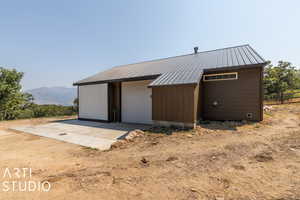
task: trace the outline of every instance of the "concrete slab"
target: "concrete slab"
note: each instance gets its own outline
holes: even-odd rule
[[[146,125],[127,124],[119,123],[105,123],[85,121],[75,120],[61,120],[63,121],[58,121],[41,125],[31,126],[22,126],[11,128],[14,130],[20,131],[31,134],[50,138],[59,140],[88,147],[97,148],[101,150],[105,150],[110,148],[111,144],[125,136],[129,131],[136,129],[146,129],[150,127]]]

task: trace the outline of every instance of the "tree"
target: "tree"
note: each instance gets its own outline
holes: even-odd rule
[[[299,89],[300,89],[300,69],[298,69],[296,75],[297,76],[296,81],[296,88]]]
[[[295,89],[300,86],[298,85],[300,80],[299,75],[298,77],[299,72],[290,62],[280,61],[279,60],[278,65],[279,66],[274,66],[270,63],[265,69],[265,75],[264,79],[265,95],[266,95],[270,97],[276,95],[276,96],[281,102],[282,103],[284,102],[285,98],[284,94],[288,92],[290,90]]]
[[[30,94],[22,93],[21,90],[21,86],[20,82],[23,77],[23,73],[19,72],[14,69],[7,69],[0,67],[0,120],[5,120],[16,119],[25,108],[32,104],[33,98]]]

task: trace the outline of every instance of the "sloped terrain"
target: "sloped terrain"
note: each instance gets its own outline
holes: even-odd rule
[[[17,123],[31,124],[48,122],[41,120],[5,122],[0,123],[0,149],[1,153],[0,162],[0,168],[11,167],[31,167],[33,171],[33,178],[37,180],[48,180],[52,185],[51,191],[47,193],[38,192],[26,193],[0,193],[3,199],[140,199],[262,199],[295,200],[300,198],[300,104],[289,104],[291,105],[274,106],[272,110],[265,114],[265,120],[261,123],[213,122],[206,122],[193,131],[182,130],[156,129],[151,130],[129,142],[119,145],[108,151],[103,152],[44,138],[10,132],[7,128]]]

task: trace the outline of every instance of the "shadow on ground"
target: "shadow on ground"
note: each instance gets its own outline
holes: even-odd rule
[[[149,125],[140,124],[122,123],[117,123],[99,122],[88,121],[73,119],[69,120],[57,120],[50,123],[59,123],[71,125],[84,126],[88,127],[101,128],[114,130],[127,131],[131,131],[135,129],[146,130],[147,130],[152,127]]]
[[[186,131],[193,130],[190,128],[184,128],[173,126],[169,127],[155,126],[141,124],[121,123],[116,123],[96,122],[79,120],[75,119],[76,120],[73,119],[69,120],[58,120],[51,122],[54,123],[59,123],[73,125],[91,127],[98,128],[102,128],[114,130],[127,131],[127,134],[117,139],[123,139],[128,133],[130,131],[137,129],[150,132],[153,133],[157,133],[161,134],[172,135],[173,133]],[[227,130],[236,131],[238,127],[248,124],[249,125],[255,124],[257,122],[243,121],[201,121],[196,125],[202,128],[213,130]]]
[[[201,121],[196,125],[202,128],[213,130],[227,130],[236,131],[238,127],[248,124],[249,125],[255,124],[257,122],[243,121]]]
[[[173,133],[187,131],[194,130],[191,128],[183,128],[174,126],[168,127],[159,126],[155,126],[150,128],[146,131],[157,134],[161,134],[172,135]]]

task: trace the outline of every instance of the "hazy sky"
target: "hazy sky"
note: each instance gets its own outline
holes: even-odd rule
[[[194,46],[199,46],[199,50],[207,50],[249,43],[267,60],[275,62],[282,59],[292,62],[295,66],[300,66],[300,0],[222,0],[168,0],[112,0],[108,1],[94,0],[50,0],[46,1],[36,0],[0,0],[0,66],[7,67],[13,67],[26,73],[22,84],[25,90],[44,86],[64,86],[71,87],[73,82],[116,65],[125,64],[159,58],[191,53]]]

